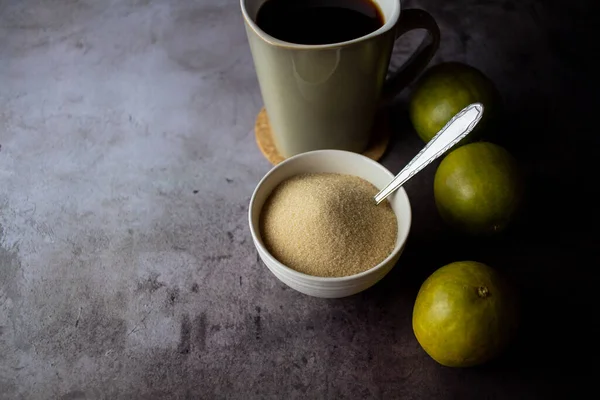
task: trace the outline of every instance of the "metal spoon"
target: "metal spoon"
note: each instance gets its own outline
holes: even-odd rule
[[[483,115],[484,108],[481,103],[473,103],[466,107],[454,116],[398,174],[391,182],[374,197],[377,204],[379,204],[421,170],[447,151],[471,132],[481,119]]]

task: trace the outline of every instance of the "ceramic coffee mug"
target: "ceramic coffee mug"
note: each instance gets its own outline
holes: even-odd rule
[[[318,45],[308,45],[285,42],[267,34],[255,23],[259,9],[267,0],[240,0],[250,47],[262,96],[270,123],[274,142],[280,154],[286,158],[304,152],[322,149],[337,149],[360,153],[368,146],[375,115],[382,99],[391,98],[415,78],[428,64],[439,45],[439,29],[433,18],[423,10],[413,9],[401,10],[400,0],[370,0],[379,7],[384,19],[384,25],[367,35],[346,42]],[[394,40],[412,29],[426,29],[428,34],[419,47],[402,68],[386,81],[386,77]]]

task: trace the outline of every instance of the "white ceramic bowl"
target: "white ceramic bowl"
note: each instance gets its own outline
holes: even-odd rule
[[[404,248],[410,230],[412,217],[410,203],[405,191],[402,187],[388,198],[396,215],[398,223],[398,234],[394,250],[386,259],[376,266],[359,274],[343,277],[318,277],[298,272],[277,261],[267,250],[261,238],[259,219],[261,210],[266,200],[276,186],[283,181],[293,176],[303,173],[340,173],[358,176],[370,182],[380,190],[395,176],[380,164],[360,154],[336,150],[318,150],[297,155],[282,162],[271,169],[258,184],[252,196],[249,207],[249,222],[251,234],[259,255],[267,267],[277,278],[290,287],[302,293],[312,296],[326,298],[338,298],[352,295],[367,289],[384,277],[396,264]]]

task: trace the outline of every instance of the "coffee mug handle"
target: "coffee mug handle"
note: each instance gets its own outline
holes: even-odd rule
[[[386,82],[383,88],[382,101],[385,103],[391,102],[397,94],[401,91],[409,84],[425,69],[439,47],[440,39],[440,31],[438,26],[434,19],[430,14],[423,10],[417,9],[406,9],[401,11],[400,17],[396,26],[396,40],[405,33],[415,29],[425,29],[428,33],[414,53],[410,57]]]

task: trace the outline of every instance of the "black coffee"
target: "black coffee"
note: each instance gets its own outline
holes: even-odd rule
[[[280,40],[293,43],[314,45],[343,42],[364,36],[380,28],[384,23],[384,19],[378,6],[370,0],[267,0],[259,9],[256,21],[257,25],[268,34]]]

